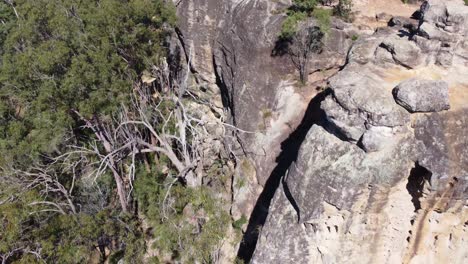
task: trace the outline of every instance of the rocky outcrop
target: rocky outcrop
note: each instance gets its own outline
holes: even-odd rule
[[[281,24],[285,17],[285,10],[292,2],[288,0],[273,1],[263,0],[232,1],[191,0],[189,1],[175,1],[179,18],[178,38],[191,73],[189,84],[190,91],[219,112],[226,122],[224,147],[236,160],[236,172],[232,179],[231,213],[234,220],[250,216],[255,208],[259,211],[253,214],[265,214],[264,206],[260,200],[265,200],[268,204],[270,199],[258,198],[265,196],[269,197],[268,190],[273,178],[278,178],[272,182],[277,182],[285,165],[289,166],[289,157],[282,161],[278,157],[285,146],[281,145],[298,126],[310,107],[309,103],[311,99],[325,83],[324,80],[335,73],[345,62],[347,52],[353,41],[352,37],[360,34],[352,25],[339,21],[333,20],[325,42],[328,47],[310,61],[310,85],[305,88],[298,88],[294,65],[285,51],[284,43],[277,41]],[[250,226],[256,226],[253,222],[258,220],[252,220]],[[230,244],[238,245],[237,241]]]
[[[357,142],[369,126],[380,126],[398,129],[396,128],[406,125],[409,121],[409,114],[402,108],[395,103],[391,95],[383,85],[382,87],[380,77],[363,70],[363,66],[352,64],[329,80],[329,86],[333,92],[331,98],[326,99],[322,107],[324,110],[332,130],[336,130],[350,140]]]
[[[393,91],[396,102],[406,109],[411,112],[438,112],[444,110],[450,109],[449,100],[448,82],[440,81],[423,80],[419,79],[413,78],[400,83]]]
[[[466,117],[468,113],[468,82],[463,73],[468,72],[466,53],[468,8],[462,1],[427,1],[422,5],[419,26],[414,32],[404,31],[404,27],[394,27],[377,30],[374,35],[360,38],[349,51],[346,66],[328,81],[329,94],[321,104],[326,119],[323,124],[312,126],[300,148],[298,155],[276,192],[251,263],[466,263],[468,259],[468,225],[468,210],[466,206],[468,191],[468,152],[468,130]]]
[[[309,86],[299,88],[296,82],[295,69],[277,37],[289,0],[272,1],[262,0],[233,1],[191,0],[175,1],[180,18],[178,36],[191,76],[188,82],[190,91],[226,120],[223,145],[216,141],[216,148],[223,148],[236,159],[235,174],[231,177],[230,210],[234,220],[251,216],[249,224],[242,227],[245,232],[242,249],[237,252],[239,241],[226,241],[219,257],[219,263],[231,263],[236,255],[253,263],[463,263],[468,262],[466,194],[468,143],[467,132],[468,78],[468,10],[460,0],[426,1],[416,16],[419,20],[394,16],[389,27],[381,28],[361,26],[364,30],[334,19],[325,42],[326,49],[310,61]],[[252,259],[243,250],[256,250]],[[386,23],[390,17],[382,15],[380,19]],[[257,242],[258,229],[263,226]]]

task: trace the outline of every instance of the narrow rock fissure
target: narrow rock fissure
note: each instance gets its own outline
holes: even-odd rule
[[[287,184],[285,181],[285,177],[283,177],[283,187],[285,195],[288,200],[291,204],[295,210],[297,214],[297,221],[299,224],[300,220],[300,212],[299,207],[294,199],[294,198],[291,193]]]
[[[229,110],[229,112],[232,118],[233,126],[236,122],[232,96],[231,95],[228,87],[224,81],[217,68],[218,66],[216,62],[216,58],[213,54],[212,60],[214,72],[215,73],[216,83],[220,90],[222,103],[225,109]]]
[[[265,223],[268,215],[270,205],[274,195],[280,184],[281,180],[292,163],[296,160],[299,149],[309,130],[314,124],[323,126],[325,118],[323,110],[320,107],[322,101],[330,94],[330,90],[327,89],[314,97],[309,104],[303,119],[294,132],[284,141],[281,144],[282,151],[276,159],[277,165],[266,182],[263,190],[259,197],[251,214],[248,226],[243,238],[237,254],[238,259],[242,260],[246,263],[249,263],[254,252],[261,229]]]
[[[411,170],[406,187],[409,193],[412,197],[412,202],[415,208],[415,212],[421,209],[421,198],[423,195],[424,188],[426,183],[430,183],[432,173],[425,168],[421,166],[417,163],[415,163],[415,167]]]

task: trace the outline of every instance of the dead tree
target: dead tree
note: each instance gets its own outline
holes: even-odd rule
[[[309,70],[309,62],[313,54],[319,53],[322,49],[323,44],[322,41],[324,35],[321,31],[319,27],[315,26],[302,26],[302,28],[296,33],[292,39],[292,43],[289,47],[288,52],[293,63],[299,72],[301,84],[305,84],[307,81],[307,77]]]
[[[3,176],[2,179],[5,183],[18,186],[22,192],[24,192],[35,189],[35,190],[39,190],[39,193],[42,198],[41,200],[31,202],[29,206],[37,206],[41,209],[39,209],[30,213],[51,212],[57,212],[61,214],[76,214],[77,210],[73,200],[73,188],[74,190],[76,176],[73,169],[72,180],[70,187],[68,188],[61,182],[60,178],[65,174],[70,174],[69,172],[65,173],[62,169],[67,170],[71,168],[57,168],[54,162],[40,165],[35,165],[26,171],[24,170],[10,169],[10,175]]]
[[[186,181],[189,186],[196,186],[201,184],[201,180],[194,172],[200,163],[201,145],[204,139],[208,137],[208,133],[205,128],[205,123],[198,118],[194,110],[190,109],[183,95],[188,92],[187,87],[187,76],[183,76],[178,82],[170,78],[168,65],[163,63],[160,67],[153,67],[152,77],[145,76],[145,81],[134,83],[132,99],[130,104],[122,105],[120,111],[113,116],[112,120],[102,121],[99,117],[87,118],[83,116],[76,110],[75,114],[86,124],[84,127],[92,130],[95,136],[95,141],[86,149],[79,146],[72,146],[69,152],[90,155],[99,160],[97,168],[93,170],[90,176],[97,178],[110,170],[116,184],[118,198],[123,211],[127,213],[134,180],[137,156],[143,157],[149,153],[155,153],[166,156],[177,173],[176,178]]]

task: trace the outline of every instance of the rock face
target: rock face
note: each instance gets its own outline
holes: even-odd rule
[[[468,7],[461,1],[449,1],[427,1],[422,4],[419,27],[403,32],[404,26],[377,30],[373,35],[360,37],[349,50],[346,66],[328,81],[330,95],[320,104],[326,119],[323,124],[312,126],[301,146],[297,157],[275,194],[251,263],[468,263],[468,209],[466,205],[468,194],[468,129],[467,125],[468,107],[468,80],[464,73],[468,72],[467,42]]]
[[[323,52],[314,56],[310,62],[309,85],[299,88],[295,79],[295,69],[277,36],[287,8],[292,1],[246,0],[190,0],[176,2],[180,20],[178,37],[190,70],[193,93],[227,117],[223,145],[236,159],[235,175],[231,179],[232,194],[229,206],[234,221],[244,215],[250,218],[248,226],[244,226],[244,247],[255,251],[252,257],[237,252],[239,241],[225,241],[218,263],[233,263],[235,255],[253,263],[468,263],[468,210],[466,205],[468,173],[468,120],[468,7],[460,0],[432,0],[424,2],[416,20],[395,16],[388,27],[371,30],[362,30],[339,20],[333,20]],[[260,226],[260,237],[255,238]],[[322,87],[324,91],[315,96]]]
[[[278,42],[278,36],[282,22],[285,17],[284,10],[292,4],[290,0],[271,1],[265,0],[231,1],[193,0],[189,1],[178,1],[178,14],[180,18],[179,36],[184,47],[184,51],[191,63],[191,70],[197,85],[209,90],[221,99],[222,105],[230,116],[228,121],[244,131],[259,133],[244,133],[235,131],[243,145],[233,149],[241,154],[248,152],[255,163],[260,184],[264,184],[275,164],[274,160],[280,151],[278,147],[291,131],[290,125],[295,122],[297,126],[305,111],[311,96],[315,94],[315,91],[302,92],[294,91],[295,94],[301,97],[302,105],[280,107],[281,101],[288,99],[278,97],[291,94],[282,92],[293,87],[296,81],[291,76],[296,70],[285,50],[284,43]],[[328,48],[321,53],[314,56],[310,62],[310,72],[340,68],[345,62],[347,52],[352,43],[352,36],[359,33],[351,25],[337,21],[333,21],[325,41]],[[265,112],[273,113],[273,117],[289,111],[289,120],[282,121],[285,127],[278,138],[276,132],[271,133],[270,120],[265,120]],[[265,153],[276,153],[264,159]]]
[[[310,60],[310,86],[305,89],[298,88],[297,81],[294,77],[296,70],[278,37],[282,22],[285,18],[285,9],[291,5],[291,0],[272,1],[268,0],[227,1],[211,0],[189,0],[187,1],[175,1],[179,18],[178,38],[191,73],[191,77],[189,81],[191,92],[207,102],[209,106],[219,111],[221,116],[226,116],[225,137],[224,147],[237,160],[236,173],[232,178],[232,198],[230,207],[233,219],[237,220],[243,215],[249,217],[257,203],[258,198],[271,175],[278,174],[278,158],[283,148],[282,144],[300,123],[308,109],[309,102],[326,79],[345,64],[347,52],[352,43],[352,36],[360,33],[352,25],[338,21],[333,21],[325,41],[328,48]],[[229,260],[220,258],[227,263],[232,262],[235,255]],[[239,246],[237,242],[227,243]]]
[[[448,83],[444,81],[435,81],[412,78],[401,83],[393,90],[396,102],[411,112],[438,112],[443,110],[447,110],[450,108],[449,101]]]

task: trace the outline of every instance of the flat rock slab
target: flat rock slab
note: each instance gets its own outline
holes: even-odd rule
[[[438,112],[444,110],[448,110],[450,107],[449,101],[448,84],[444,81],[425,80],[414,78],[401,82],[393,91],[395,101],[410,112]]]

